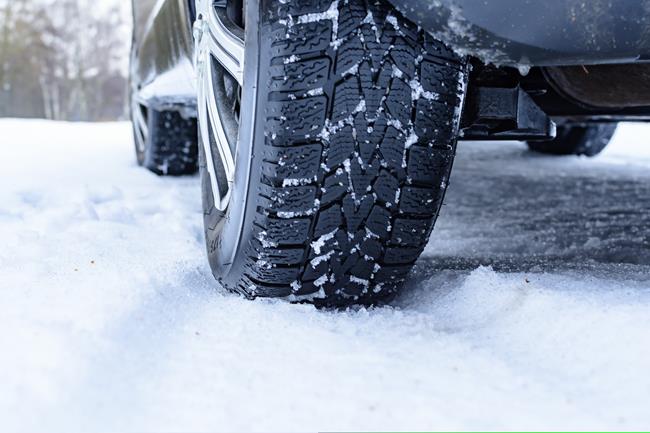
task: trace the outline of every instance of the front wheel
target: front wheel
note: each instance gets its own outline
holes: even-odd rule
[[[451,170],[467,76],[465,61],[408,21],[384,1],[342,1],[306,0],[282,2],[269,0],[217,2],[198,0],[195,28],[199,123],[205,230],[209,260],[214,276],[228,289],[251,297],[276,297],[328,306],[381,303],[393,297],[426,245],[441,206]]]

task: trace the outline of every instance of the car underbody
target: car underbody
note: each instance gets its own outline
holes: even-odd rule
[[[650,11],[650,0],[624,2],[563,0],[547,1],[491,0],[480,2],[469,0],[389,0],[398,10],[458,52],[472,58],[472,68],[468,87],[467,109],[464,113],[462,139],[499,139],[528,140],[552,138],[553,130],[549,128],[547,118],[559,124],[570,123],[578,124],[629,121],[644,121],[650,118],[650,27],[647,22]],[[193,1],[174,0],[162,2],[156,16],[137,28],[151,27],[141,32],[145,37],[139,47],[150,55],[139,53],[139,63],[133,72],[141,76],[142,96],[153,106],[176,109],[190,116],[196,112],[192,65],[192,41]],[[174,34],[165,39],[151,37],[163,31],[169,32],[171,21],[178,23],[178,16],[185,17],[186,27],[172,26]],[[494,100],[509,101],[494,111]],[[169,86],[159,82],[170,81],[170,74],[176,86]],[[522,111],[528,114],[522,119]]]

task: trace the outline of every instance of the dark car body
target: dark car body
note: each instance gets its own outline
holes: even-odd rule
[[[470,88],[480,86],[524,89],[551,118],[560,122],[566,119],[608,121],[650,118],[650,0],[389,0],[398,10],[458,52],[470,56],[477,67],[473,69]],[[133,0],[134,31],[131,73],[132,84],[140,98],[152,107],[194,110],[194,76],[192,65],[192,43],[193,0]]]
[[[186,107],[192,108],[195,103],[195,85],[192,55],[193,48],[192,29],[192,9],[188,0],[133,0],[133,33],[131,63],[131,73],[132,85],[137,87],[137,93],[150,106],[161,109],[171,106],[179,108]]]
[[[645,0],[422,0],[391,0],[398,10],[454,48],[478,58],[487,63],[512,66],[587,65],[607,63],[627,63],[650,60],[650,1]]]

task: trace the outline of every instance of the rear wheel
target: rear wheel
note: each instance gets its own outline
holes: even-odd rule
[[[159,175],[184,175],[196,173],[198,156],[196,119],[184,118],[180,112],[171,110],[160,111],[150,108],[133,95],[131,106],[131,113],[137,162],[151,171]]]
[[[249,297],[277,297],[331,306],[378,303],[392,298],[429,240],[449,180],[466,82],[466,66],[463,60],[405,19],[385,1],[274,0],[216,2],[197,0],[197,21],[195,26],[202,183],[208,256],[214,275],[225,287]]]
[[[597,155],[604,150],[611,140],[617,126],[614,122],[604,124],[576,125],[567,125],[558,127],[556,138],[551,141],[529,142],[529,148],[536,152],[555,155],[581,155],[592,157]]]

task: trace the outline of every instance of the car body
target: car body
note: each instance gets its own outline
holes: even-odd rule
[[[650,88],[646,81],[629,83],[630,76],[638,80],[650,78],[650,0],[603,1],[559,0],[546,1],[526,0],[390,0],[398,10],[455,49],[487,65],[502,66],[524,72],[523,76],[506,78],[500,73],[487,80],[489,85],[521,85],[525,87],[545,87],[533,89],[541,106],[555,118],[578,117],[617,120],[640,120],[650,116]],[[133,0],[134,27],[133,40],[134,52],[131,73],[141,90],[142,96],[156,106],[171,106],[193,109],[195,94],[193,62],[192,22],[194,14],[192,0]],[[617,95],[594,93],[604,83],[617,85]],[[545,96],[538,96],[543,89]]]
[[[533,0],[392,0],[393,4],[408,17],[441,38],[448,44],[487,63],[525,68],[530,66],[589,65],[608,63],[632,63],[650,60],[650,41],[648,37],[648,21],[650,13],[650,2],[643,0],[604,1],[560,0],[543,1]]]
[[[151,105],[159,107],[171,106],[179,108],[188,107],[195,110],[196,92],[193,67],[192,10],[187,0],[135,0],[132,7],[134,22],[132,40],[131,69],[131,79],[138,88],[139,95]]]

